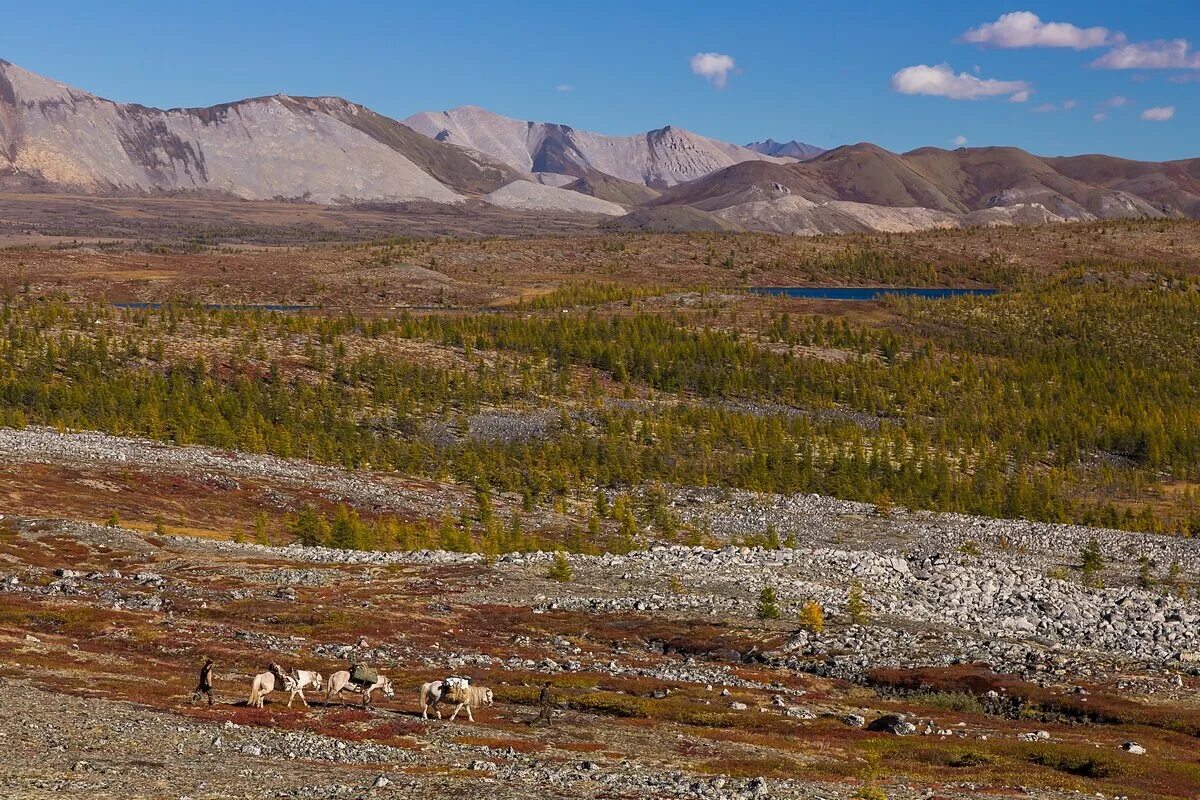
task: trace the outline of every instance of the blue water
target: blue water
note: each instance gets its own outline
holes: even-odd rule
[[[319,306],[307,305],[261,304],[202,304],[206,310],[228,310],[241,311],[258,310],[276,312],[298,312],[316,310]],[[157,310],[168,304],[153,302],[125,302],[112,304],[115,308],[142,310]]]
[[[752,287],[749,291],[755,294],[785,296],[794,298],[857,301],[876,301],[887,295],[907,296],[934,299],[962,296],[988,296],[996,294],[999,290],[990,288],[977,289],[955,288],[881,287]]]

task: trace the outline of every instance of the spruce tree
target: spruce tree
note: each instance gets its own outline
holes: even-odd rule
[[[869,617],[862,584],[858,579],[854,578],[851,582],[849,589],[847,603],[847,613],[852,623],[858,625],[864,625],[868,623]]]
[[[1100,571],[1104,565],[1104,558],[1098,541],[1093,537],[1081,551],[1081,569],[1083,581],[1087,586],[1095,585]]]
[[[766,620],[771,620],[780,619],[781,613],[778,604],[776,590],[771,586],[765,586],[760,592],[758,602],[756,608],[756,614],[759,619]]]
[[[546,577],[552,580],[563,583],[570,582],[573,578],[573,569],[566,555],[563,551],[556,551],[554,555],[554,559],[551,566],[547,572]]]

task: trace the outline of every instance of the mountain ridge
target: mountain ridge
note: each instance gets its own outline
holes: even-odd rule
[[[270,95],[200,108],[160,109],[133,103],[118,103],[35,74],[6,61],[0,63],[0,187],[103,194],[122,193],[145,194],[191,192],[254,199],[305,200],[322,203],[352,202],[357,200],[461,202],[466,194],[491,191],[519,176],[506,166],[444,144],[430,142],[399,123],[343,98]]]
[[[1015,147],[921,148],[898,154],[868,142],[843,145],[802,159],[768,153],[803,152],[804,143],[763,140],[745,147],[704,137],[672,124],[630,136],[606,136],[559,124],[516,119],[475,106],[419,113],[402,122],[340,97],[274,94],[203,107],[162,109],[109,100],[0,60],[0,190],[94,194],[178,194],[334,204],[458,204],[468,213],[481,202],[535,216],[559,213],[629,218],[605,224],[606,229],[754,230],[798,234],[1053,222],[1128,217],[1200,217],[1200,158],[1150,163],[1095,154],[1043,158]]]
[[[579,130],[563,124],[522,120],[495,113],[477,106],[468,105],[437,112],[420,112],[403,120],[404,124],[429,137],[480,152],[520,170],[532,173],[553,173],[584,179],[590,169],[629,182],[661,189],[696,179],[723,167],[749,160],[783,161],[737,145],[705,137],[674,125],[668,125],[630,136],[612,136]]]

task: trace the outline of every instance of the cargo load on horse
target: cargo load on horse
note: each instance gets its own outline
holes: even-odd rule
[[[375,684],[379,681],[379,675],[376,670],[364,664],[352,664],[350,677],[351,681],[361,686],[367,686]]]
[[[470,678],[455,676],[451,676],[442,680],[441,698],[445,701],[450,703],[457,704],[466,702],[470,685]]]

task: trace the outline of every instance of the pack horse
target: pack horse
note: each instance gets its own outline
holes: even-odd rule
[[[382,691],[383,695],[389,699],[394,697],[394,690],[390,679],[363,665],[354,665],[351,670],[341,670],[334,673],[330,676],[325,701],[327,705],[335,696],[345,702],[341,695],[345,691],[362,693],[362,705],[367,708],[371,703],[371,693],[376,690]]]

